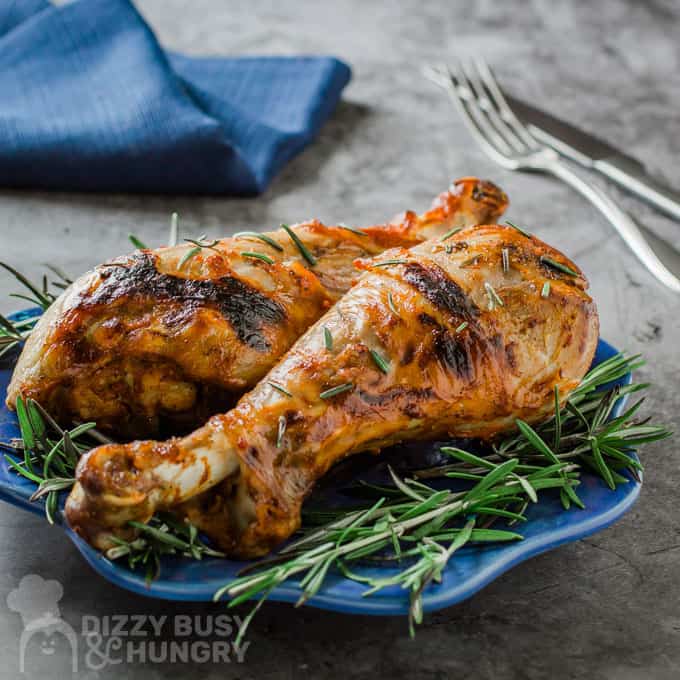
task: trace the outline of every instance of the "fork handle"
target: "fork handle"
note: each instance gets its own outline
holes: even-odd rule
[[[583,179],[565,163],[559,159],[546,164],[542,169],[562,180],[590,201],[611,223],[632,251],[655,277],[673,291],[680,292],[680,280],[677,275],[673,273],[652,249],[640,229],[625,211],[620,208],[606,193]]]

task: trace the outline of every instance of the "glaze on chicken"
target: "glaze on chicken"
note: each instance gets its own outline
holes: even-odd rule
[[[513,426],[516,418],[536,422],[551,412],[555,386],[564,399],[579,383],[591,363],[599,336],[596,307],[586,292],[587,283],[575,265],[552,247],[509,226],[485,226],[466,229],[446,239],[436,238],[410,249],[397,248],[359,264],[366,270],[359,282],[304,334],[262,381],[229,412],[215,417],[188,437],[161,442],[148,441],[98,447],[84,456],[78,466],[76,484],[65,507],[68,521],[79,534],[101,549],[109,547],[111,534],[129,535],[128,519],[147,521],[158,509],[178,509],[205,531],[230,555],[243,558],[266,554],[299,528],[301,505],[318,479],[335,463],[356,452],[378,449],[401,441],[449,436],[489,438]]]
[[[199,249],[188,243],[173,247],[139,251],[104,264],[80,278],[49,308],[29,338],[19,360],[8,391],[8,406],[13,407],[18,395],[36,400],[61,421],[92,421],[119,439],[159,435],[163,430],[189,431],[214,413],[223,411],[265,374],[303,332],[327,310],[358,278],[352,262],[358,257],[373,256],[392,246],[411,246],[431,236],[440,235],[454,227],[477,224],[498,218],[508,203],[503,192],[490,183],[472,177],[456,181],[422,217],[410,211],[390,223],[356,231],[340,226],[327,227],[316,220],[296,225],[290,230],[302,243],[301,249],[285,229],[265,234],[269,242],[251,234],[228,238]]]

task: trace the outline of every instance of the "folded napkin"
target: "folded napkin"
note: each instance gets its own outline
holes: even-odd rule
[[[79,0],[57,7],[44,0],[0,0],[0,185],[73,190],[101,191],[253,194],[263,191],[282,166],[310,142],[333,110],[351,74],[346,64],[330,57],[194,58],[165,52],[129,0]]]

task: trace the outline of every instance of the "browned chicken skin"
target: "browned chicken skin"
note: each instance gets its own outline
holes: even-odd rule
[[[295,340],[355,283],[358,274],[352,263],[358,257],[369,257],[395,246],[410,246],[458,226],[462,227],[497,219],[508,204],[504,193],[492,184],[470,177],[457,180],[422,217],[409,211],[389,224],[364,228],[361,234],[341,226],[328,227],[315,220],[291,228],[314,260],[313,266],[284,229],[268,233],[273,245],[248,234],[224,239],[183,261],[193,244],[139,251],[100,266],[77,280],[47,311],[27,341],[9,386],[7,404],[13,408],[18,395],[37,400],[61,421],[95,421],[101,429],[113,432],[117,439],[158,435],[164,424],[175,431],[194,428],[212,413],[223,411],[267,373]],[[244,253],[263,254],[264,260]]]
[[[551,412],[555,385],[564,399],[576,387],[591,363],[598,339],[598,318],[594,303],[586,293],[587,283],[574,264],[549,246],[510,227],[488,226],[466,229],[447,239],[433,239],[409,250],[398,248],[360,264],[367,270],[358,283],[299,340],[261,382],[228,413],[215,417],[188,437],[161,442],[148,441],[98,447],[79,461],[76,484],[65,507],[71,527],[101,549],[110,545],[111,532],[125,534],[128,519],[146,521],[159,509],[180,509],[213,538],[230,556],[243,557],[262,555],[287,538],[299,526],[301,505],[315,483],[334,463],[356,452],[378,449],[400,441],[448,436],[490,437],[514,425],[516,417],[535,422]],[[573,270],[573,276],[555,267],[553,261]],[[199,500],[198,495],[219,483],[219,487]],[[508,267],[502,264],[506,250]]]

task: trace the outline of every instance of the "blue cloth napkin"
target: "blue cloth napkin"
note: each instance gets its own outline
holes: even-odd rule
[[[44,0],[0,0],[0,185],[71,190],[252,195],[264,190],[282,166],[310,142],[334,109],[351,74],[347,65],[331,57],[193,58],[164,52],[146,23],[128,0],[79,0],[57,7]]]

